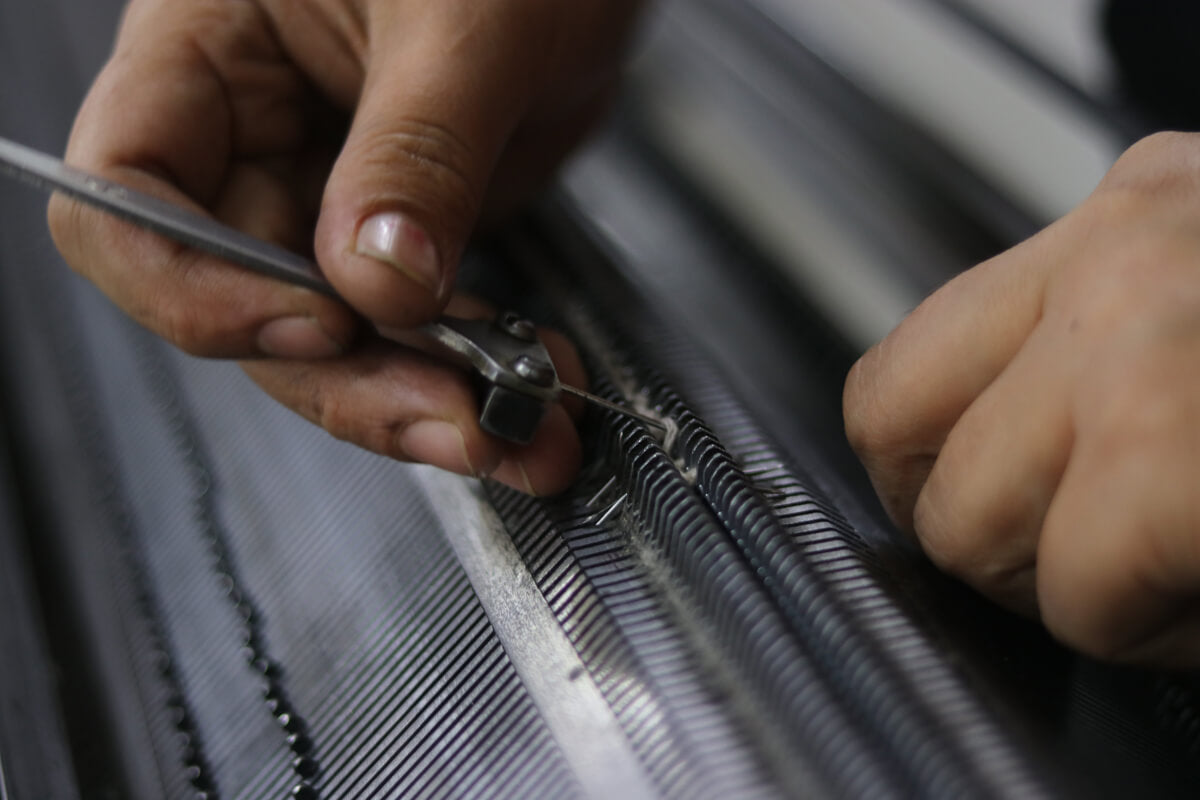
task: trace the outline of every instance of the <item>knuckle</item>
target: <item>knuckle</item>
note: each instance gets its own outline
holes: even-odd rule
[[[171,294],[163,294],[155,298],[148,306],[152,310],[142,313],[134,312],[134,316],[183,351],[191,355],[204,356],[210,353],[212,336],[209,321],[189,303],[179,302],[179,298]]]
[[[843,413],[846,437],[854,451],[864,460],[873,455],[890,450],[894,442],[880,413],[876,399],[875,382],[872,370],[871,352],[859,359],[848,372],[843,391]]]
[[[1158,132],[1145,137],[1128,148],[1113,166],[1101,184],[1101,188],[1107,190],[1129,190],[1140,193],[1160,194],[1167,189],[1185,187],[1193,190],[1200,175],[1200,135],[1190,133],[1170,132]]]
[[[206,272],[204,267],[196,263],[196,252],[181,247],[174,255],[168,257],[154,272],[154,279],[146,281],[137,293],[128,297],[126,311],[141,324],[155,332],[188,354],[201,357],[228,357],[242,355],[251,349],[247,341],[250,331],[256,328],[257,315],[242,296],[221,291]],[[161,276],[174,276],[164,281]]]
[[[1119,321],[1148,302],[1160,302],[1171,293],[1170,288],[1194,284],[1197,245],[1193,234],[1195,217],[1200,206],[1200,134],[1158,133],[1139,141],[1120,157],[1091,196],[1070,218],[1075,220],[1082,249],[1060,269],[1061,298],[1076,309],[1082,304],[1093,309],[1101,322]]]
[[[355,428],[353,424],[353,415],[347,407],[338,393],[322,391],[318,384],[313,390],[307,402],[309,408],[308,415],[324,430],[339,440],[348,441],[355,441]]]
[[[306,402],[309,410],[306,414],[328,433],[335,438],[355,445],[377,454],[393,457],[397,457],[398,450],[396,444],[399,432],[403,429],[404,423],[399,421],[386,421],[365,417],[352,398],[346,398],[339,392],[324,391],[315,387]]]
[[[890,519],[901,529],[912,532],[914,524],[914,506],[938,457],[915,438],[912,425],[898,416],[894,408],[885,401],[876,367],[878,352],[877,347],[858,361],[847,376],[843,394],[844,431],[847,441],[862,463],[881,502]]]
[[[985,550],[976,539],[962,534],[965,528],[947,523],[944,507],[930,498],[928,491],[922,491],[913,510],[913,528],[923,550],[933,563],[946,572],[973,583],[979,574]]]

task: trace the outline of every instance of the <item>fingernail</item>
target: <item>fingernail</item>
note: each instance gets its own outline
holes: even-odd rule
[[[442,291],[443,273],[435,246],[425,231],[400,214],[389,212],[374,215],[363,222],[359,229],[356,244],[356,253],[384,262],[439,295]]]
[[[517,465],[525,493],[536,498],[539,494],[535,489],[522,461],[518,459]]]
[[[342,346],[324,331],[315,318],[300,316],[278,318],[267,323],[259,330],[256,342],[258,349],[265,355],[280,358],[304,360],[335,357],[343,352]]]
[[[407,425],[401,434],[398,444],[405,455],[415,461],[425,463],[463,475],[480,476],[472,462],[467,450],[465,438],[459,428],[452,423],[439,420],[420,420]]]
[[[490,476],[495,480],[516,490],[537,498],[539,494],[535,489],[522,461],[519,457],[504,461]]]

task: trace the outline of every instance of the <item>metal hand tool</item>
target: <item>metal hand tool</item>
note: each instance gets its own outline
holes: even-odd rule
[[[375,329],[381,336],[474,371],[484,384],[479,423],[485,431],[522,445],[531,441],[548,404],[558,401],[565,392],[612,411],[633,417],[661,430],[662,422],[560,382],[550,357],[531,322],[512,312],[502,312],[493,320],[467,320],[444,316],[433,322],[410,330]],[[215,220],[68,165],[53,157],[0,137],[0,172],[51,191],[60,191],[132,223],[251,270],[341,299],[313,262],[294,253],[231,228]]]

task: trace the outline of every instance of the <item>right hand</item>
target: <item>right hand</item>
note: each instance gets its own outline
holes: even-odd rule
[[[1109,660],[1188,668],[1200,666],[1200,362],[1200,134],[1156,134],[1129,149],[1083,205],[1027,241],[960,275],[932,295],[850,371],[845,390],[846,429],[893,521],[911,531],[935,563],[1011,609],[1039,617],[1054,635],[1081,651]]]
[[[459,473],[491,476],[531,494],[554,493],[570,484],[581,458],[578,438],[563,408],[553,407],[532,445],[519,449],[481,432],[468,377],[418,354],[375,342],[355,346],[362,315],[378,326],[413,327],[439,315],[450,300],[457,262],[478,221],[508,212],[533,193],[602,111],[616,82],[618,62],[640,3],[636,0],[253,0],[131,1],[111,58],[97,79],[76,120],[66,158],[72,164],[209,215],[258,237],[316,257],[324,273],[352,309],[317,294],[247,272],[56,195],[48,212],[53,236],[65,259],[139,322],[193,355],[247,360],[244,368],[269,394],[340,437],[394,458],[427,462]],[[564,381],[578,385],[585,379],[574,349],[559,337],[548,341]]]

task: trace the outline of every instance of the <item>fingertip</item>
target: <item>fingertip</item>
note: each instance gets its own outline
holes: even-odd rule
[[[399,212],[376,212],[362,221],[355,237],[355,254],[373,259],[393,268],[440,299],[445,294],[447,287],[446,276],[436,247],[424,229]]]
[[[403,455],[410,460],[431,465],[457,474],[472,477],[485,477],[495,470],[500,461],[501,452],[482,436],[470,436],[457,424],[451,421],[434,419],[423,419],[409,423],[398,434],[397,445]]]
[[[62,253],[72,242],[76,229],[74,208],[77,202],[60,193],[56,192],[51,194],[46,207],[46,221],[51,238],[57,249]]]
[[[565,490],[573,483],[582,463],[582,446],[572,421],[566,411],[560,407],[551,407],[533,442],[527,446],[510,448],[491,478],[524,493],[540,497],[554,496]]]
[[[507,457],[490,477],[494,480],[519,492],[535,497],[540,496],[534,487],[525,468],[521,462],[521,455]]]
[[[328,205],[323,210],[317,226],[316,251],[323,272],[339,293],[348,303],[373,321],[382,325],[407,328],[429,321],[440,313],[447,300],[454,273],[453,265],[446,262],[424,229],[399,212],[379,211],[367,213],[361,221],[344,212],[338,212]]]
[[[315,318],[306,316],[286,316],[269,321],[259,329],[256,339],[256,345],[263,354],[271,357],[301,360],[331,358],[342,354],[346,348],[326,331]]]

